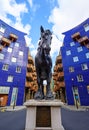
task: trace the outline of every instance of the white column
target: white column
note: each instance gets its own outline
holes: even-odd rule
[[[32,106],[34,107],[30,106],[32,107],[27,107],[26,121],[26,123],[25,130],[34,130],[36,126],[36,107]]]
[[[52,107],[51,108],[51,125],[53,130],[64,130],[63,125],[62,127],[61,116],[61,110],[60,112],[61,107],[54,106]]]

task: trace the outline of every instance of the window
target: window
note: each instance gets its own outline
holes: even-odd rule
[[[77,74],[77,80],[78,82],[82,82],[83,80],[83,75],[79,74],[78,76]]]
[[[0,25],[0,32],[4,33],[5,31],[5,26],[4,25]]]
[[[85,32],[89,31],[89,24],[85,24],[84,27]]]
[[[89,93],[89,86],[88,84],[87,89],[88,95]]]
[[[4,58],[4,54],[0,53],[0,60],[3,60]]]
[[[89,58],[89,52],[85,54],[87,59]]]
[[[77,48],[78,53],[79,52],[83,51],[83,48],[81,46]]]
[[[85,63],[83,64],[81,64],[82,70],[87,70],[88,68],[87,64]]]
[[[18,88],[16,87],[14,88],[13,89],[11,99],[11,103],[10,104],[11,106],[16,105],[17,98],[18,94]]]
[[[76,62],[80,61],[79,60],[77,56],[75,56],[74,58],[73,56],[73,61]]]
[[[69,67],[69,72],[74,72],[74,67],[70,66],[72,67]]]
[[[9,65],[8,64],[4,64],[2,68],[2,70],[6,70],[7,71],[9,67]]]
[[[14,62],[16,62],[16,58],[14,57],[12,57],[11,61]]]
[[[19,55],[22,56],[23,56],[23,51],[19,51]]]
[[[9,75],[7,79],[7,82],[13,82],[13,76]]]
[[[67,52],[66,50],[66,55],[71,55],[71,51],[69,49]]]
[[[8,47],[8,50],[7,51],[11,53],[12,52],[12,48]]]
[[[75,44],[76,43],[72,42],[71,41],[70,46],[75,46]]]
[[[0,33],[0,41],[2,39],[2,35]]]
[[[19,47],[19,43],[16,42],[15,45],[17,47]]]
[[[17,66],[16,68],[16,72],[19,73],[21,73],[21,66]]]
[[[0,94],[9,94],[10,87],[2,86],[0,86]]]

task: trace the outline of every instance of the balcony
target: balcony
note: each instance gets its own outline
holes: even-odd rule
[[[79,41],[77,40],[80,39],[81,35],[80,37],[80,32],[78,32],[74,34],[70,37],[75,41]]]
[[[33,68],[34,70],[33,65],[29,64],[28,64],[27,65],[27,71],[29,72],[33,72]]]
[[[27,81],[26,80],[25,85],[27,88],[32,88],[33,86],[33,82],[29,82]]]
[[[78,40],[78,41],[81,45],[85,45],[89,43],[89,38],[86,36],[83,37]]]
[[[60,82],[59,86],[61,87],[65,87],[65,82],[63,81],[64,82]]]
[[[58,63],[62,63],[62,56],[60,54],[58,57],[57,55],[56,62],[56,66]]]
[[[55,92],[59,90],[58,89],[56,85],[54,85],[54,90]]]
[[[53,80],[57,80],[57,77],[58,73],[54,72],[53,75]]]
[[[26,76],[27,80],[29,81],[33,81],[33,74],[28,72],[27,71]]]
[[[59,72],[57,77],[60,78],[58,77],[63,77],[64,76],[64,72]]]
[[[54,66],[54,72],[58,71],[57,70],[57,66]]]
[[[10,40],[4,37],[0,40],[2,40],[2,45],[7,46],[9,46],[11,42]]]
[[[61,87],[65,87],[65,84],[63,80],[63,82],[59,82],[57,81],[54,86],[54,90],[56,90],[56,91],[60,89]]]
[[[4,46],[0,46],[0,51],[2,51],[3,47]]]
[[[35,85],[30,89],[33,90],[35,92],[36,92],[38,88],[39,87]]]
[[[30,63],[30,64],[34,65],[33,59],[30,55],[28,58],[28,63]]]
[[[63,68],[63,67],[62,63],[61,63],[57,65],[57,70],[58,72],[59,68]]]
[[[10,40],[14,42],[18,39],[18,36],[12,33],[10,35]]]

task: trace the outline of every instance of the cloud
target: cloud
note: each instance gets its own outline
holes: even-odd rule
[[[35,13],[40,6],[39,4],[33,3],[33,0],[27,0],[30,6],[31,10]]]
[[[62,42],[56,37],[57,36],[53,34],[52,37],[51,48],[51,52],[50,53],[52,58],[56,52],[58,55],[60,48],[61,45],[62,47]]]
[[[1,9],[0,14],[0,18],[7,23],[18,30],[19,30],[28,34],[29,35],[25,36],[27,46],[31,48],[34,48],[33,44],[31,43],[32,39],[30,38],[29,37],[31,28],[30,24],[25,24],[25,26],[22,22],[22,18],[26,12],[27,14],[28,12],[28,10],[25,3],[23,3],[17,4],[15,0],[7,0],[9,1],[5,0],[1,0],[3,1],[0,1],[0,6],[1,4],[0,9]],[[8,15],[12,16],[15,20],[14,21],[9,18]]]
[[[32,43],[32,39],[30,38],[26,35],[25,37],[26,41],[26,45],[31,49],[34,49],[34,45]]]
[[[29,12],[28,11],[27,7],[26,9],[26,4],[24,3],[18,4],[14,1],[16,0],[10,0],[6,1],[8,0],[2,0],[4,1],[0,1],[0,6],[1,4],[0,8],[1,12],[0,10],[0,17],[4,18],[8,18],[7,17],[8,14],[14,16],[17,20],[19,18],[20,19],[21,18],[21,14]]]
[[[31,8],[32,8],[33,4],[33,0],[27,0]]]
[[[53,33],[57,35],[59,39],[63,37],[61,37],[62,32],[64,32],[74,27],[82,22],[89,17],[89,0],[77,0],[79,1],[75,0],[57,0],[58,2],[58,6],[54,7],[53,10],[52,10],[48,20],[48,22],[53,24],[52,31],[53,29]]]
[[[12,26],[21,31],[27,30],[26,31],[26,33],[30,33],[29,32],[31,28],[32,27],[28,24],[24,26],[22,23],[22,16],[24,13],[28,13],[28,10],[25,3],[22,3],[18,4],[14,1],[16,0],[10,0],[6,1],[8,0],[2,0],[4,1],[0,1],[0,6],[1,4],[0,9],[1,9],[0,14],[0,18],[7,23]],[[9,18],[8,15],[12,16],[15,20],[14,21]]]

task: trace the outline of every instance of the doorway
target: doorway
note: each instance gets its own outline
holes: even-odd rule
[[[72,88],[74,100],[74,104],[76,105],[76,96],[78,101],[78,103],[77,101],[79,107],[80,105],[80,99],[78,89],[78,87],[74,86]]]
[[[8,96],[8,94],[0,94],[0,106],[7,106]]]

